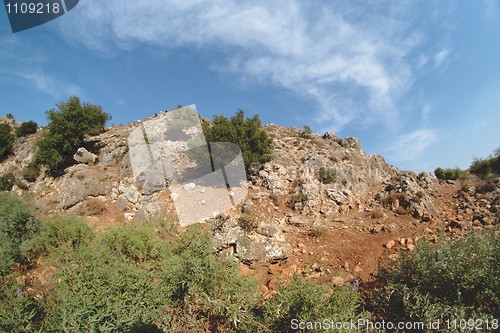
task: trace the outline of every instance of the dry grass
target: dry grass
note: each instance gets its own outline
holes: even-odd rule
[[[371,214],[370,215],[372,219],[380,219],[384,217],[384,213],[382,209],[378,208],[376,208],[371,210]]]

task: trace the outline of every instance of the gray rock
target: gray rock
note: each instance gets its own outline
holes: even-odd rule
[[[238,224],[237,220],[220,215],[214,219],[213,226],[213,237],[219,250],[226,249],[232,247],[235,249],[234,255],[244,262],[262,262],[286,258],[290,250],[290,246],[286,240],[285,235],[280,225],[272,225],[268,223],[261,222],[256,230],[252,232],[245,232]]]
[[[293,217],[289,217],[288,222],[288,224],[298,227],[301,227],[307,224],[302,220],[299,218],[295,216],[291,216]]]
[[[82,164],[76,166],[55,183],[57,190],[56,200],[60,202],[59,208],[65,209],[70,207],[90,196],[103,196],[107,195],[111,192],[112,186],[106,174],[94,168],[90,168]]]
[[[83,147],[80,147],[77,151],[73,157],[73,159],[79,163],[88,164],[92,164],[96,163],[98,159],[97,155],[93,154]]]

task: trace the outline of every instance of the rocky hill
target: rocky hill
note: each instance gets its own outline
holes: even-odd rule
[[[257,274],[264,279],[263,292],[274,289],[276,277],[302,273],[322,279],[331,279],[340,283],[351,279],[371,280],[378,267],[401,250],[411,251],[415,243],[424,238],[436,241],[439,230],[459,235],[468,229],[497,228],[500,214],[500,188],[498,178],[488,183],[477,179],[442,182],[429,173],[418,174],[400,170],[386,163],[382,156],[365,154],[358,140],[352,137],[340,138],[330,131],[320,135],[305,130],[281,127],[271,124],[264,127],[273,141],[273,154],[271,162],[251,167],[247,182],[248,194],[243,203],[226,213],[205,221],[212,228],[215,241],[221,252],[239,258],[243,274]],[[98,230],[126,221],[137,224],[146,218],[176,220],[176,212],[169,188],[153,188],[145,186],[134,178],[129,157],[128,136],[139,123],[109,128],[100,135],[86,138],[86,142],[74,156],[75,163],[67,168],[63,175],[55,178],[41,174],[33,183],[22,180],[22,170],[31,162],[39,132],[16,140],[13,154],[0,164],[0,174],[13,173],[19,181],[10,191],[21,196],[32,196],[41,211],[48,214],[62,212],[83,216]],[[204,193],[203,185],[187,183],[184,189],[193,193]]]

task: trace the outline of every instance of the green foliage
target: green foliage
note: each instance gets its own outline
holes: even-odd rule
[[[33,182],[36,181],[36,180],[40,174],[40,167],[34,163],[32,161],[27,167],[23,169],[22,174],[23,178],[27,181],[29,182]]]
[[[56,104],[57,108],[46,111],[49,123],[37,142],[38,150],[33,161],[37,165],[44,165],[48,166],[50,172],[55,173],[60,172],[66,163],[70,162],[77,149],[83,142],[85,135],[96,135],[102,132],[106,123],[112,116],[102,111],[101,106],[85,103],[81,104],[79,98],[74,96],[65,101]]]
[[[395,264],[387,269],[382,271],[381,276],[386,282],[387,286],[374,292],[371,299],[371,304],[378,315],[394,322],[401,321],[421,321],[455,319],[477,319],[498,318],[500,314],[500,271],[497,266],[500,261],[500,237],[471,233],[466,238],[453,241],[443,241],[436,245],[425,243],[418,244],[412,254],[402,254]]]
[[[175,254],[164,268],[162,283],[168,296],[181,311],[182,315],[181,322],[186,326],[188,331],[198,331],[204,327],[211,326],[214,331],[231,331],[235,329],[242,331],[250,331],[258,324],[252,314],[252,309],[256,306],[258,293],[256,281],[243,278],[238,274],[237,264],[229,259],[219,258],[215,255],[210,235],[199,228],[194,228],[184,235],[174,250]]]
[[[6,116],[7,119],[13,120],[14,118],[13,114],[11,113],[7,113]]]
[[[336,181],[336,170],[329,168],[321,167],[318,172],[318,173],[317,177],[320,182],[324,184],[328,184],[332,183]]]
[[[481,159],[477,158],[473,161],[469,168],[470,172],[479,176],[485,178],[491,174],[491,173],[495,173],[500,174],[500,148],[498,148],[487,158]]]
[[[24,254],[30,250],[30,243],[39,228],[34,213],[34,209],[18,198],[5,192],[0,192],[0,275],[4,273],[8,269],[10,264],[16,261],[21,262],[24,258]]]
[[[7,174],[0,176],[0,191],[10,191],[15,184],[16,183],[16,179],[15,176],[11,173],[7,173]]]
[[[38,128],[38,126],[36,122],[32,121],[27,121],[29,122],[23,122],[17,129],[16,127],[15,134],[17,138],[22,137],[27,135],[36,133]]]
[[[162,248],[157,237],[150,227],[146,225],[130,224],[122,224],[122,225],[112,228],[105,233],[99,238],[99,242],[111,253],[125,256],[127,259],[138,263],[142,263],[149,260],[155,260],[161,258],[162,254]]]
[[[27,293],[25,285],[19,285],[15,278],[21,278],[13,273],[6,276],[0,276],[0,332],[10,332],[14,333],[21,332],[35,332],[39,315],[42,311],[42,309],[35,298]]]
[[[319,320],[328,319],[337,322],[348,322],[351,320],[355,321],[359,318],[369,319],[369,314],[361,314],[360,307],[361,300],[358,293],[346,287],[342,288],[338,288],[331,285],[320,285],[315,281],[302,278],[297,278],[288,285],[281,287],[276,295],[271,299],[265,303],[263,308],[265,324],[275,332],[297,332],[296,328],[292,327],[292,320],[294,319],[300,322],[315,322]]]
[[[32,241],[33,251],[42,254],[54,253],[60,251],[65,252],[76,249],[81,245],[88,244],[93,237],[92,231],[86,222],[76,217],[56,215],[49,218],[42,219],[40,223],[39,231]]]
[[[236,114],[229,119],[223,116],[215,116],[211,123],[203,122],[202,125],[207,142],[230,142],[238,145],[241,149],[245,166],[248,169],[253,162],[263,163],[269,161],[271,156],[271,147],[272,141],[268,136],[266,132],[262,129],[262,125],[258,115],[256,115],[251,118],[245,118],[243,110],[239,110]]]
[[[450,168],[444,169],[440,167],[438,167],[434,172],[436,177],[439,179],[444,180],[469,179],[469,174],[466,170],[462,170],[459,168]]]
[[[14,138],[12,134],[12,129],[10,125],[3,123],[1,124],[0,125],[0,161],[4,160],[12,151],[13,148]]]

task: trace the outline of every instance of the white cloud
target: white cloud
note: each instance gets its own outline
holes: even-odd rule
[[[400,163],[403,162],[411,162],[418,161],[427,148],[437,141],[438,138],[437,131],[432,129],[419,129],[409,133],[401,135],[395,138],[391,147],[386,150],[391,159]]]
[[[438,52],[434,57],[434,61],[436,66],[440,66],[447,58],[450,52],[449,49],[445,48],[444,48]]]
[[[58,100],[66,98],[73,95],[78,96],[82,95],[82,89],[78,85],[71,83],[63,81],[40,70],[32,70],[34,71],[16,73],[16,75],[20,77],[29,81],[36,89],[53,97]]]
[[[307,98],[313,98],[318,104],[317,124],[339,130],[352,121],[379,121],[394,127],[398,122],[397,100],[411,86],[415,69],[408,56],[422,40],[421,34],[407,19],[412,10],[407,2],[391,4],[391,8],[386,8],[377,2],[365,5],[355,2],[328,2],[328,6],[324,4],[307,4],[298,0],[276,1],[254,1],[248,2],[225,0],[128,1],[114,0],[103,1],[89,0],[80,3],[65,19],[61,19],[61,31],[71,40],[109,55],[120,49],[132,49],[140,45],[147,45],[174,48],[187,46],[221,54],[220,61],[212,64],[213,68],[288,89]],[[436,62],[444,60],[447,53],[435,57]]]

